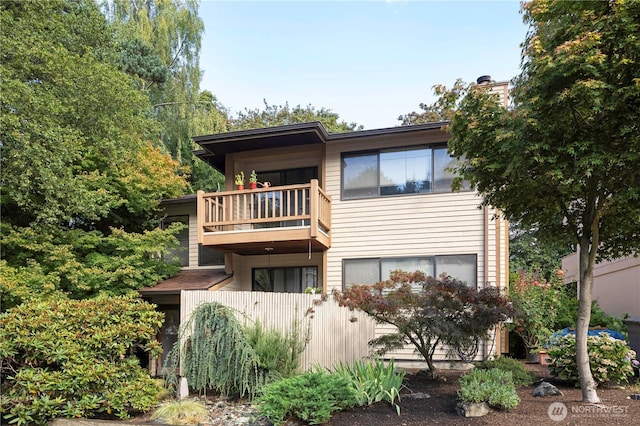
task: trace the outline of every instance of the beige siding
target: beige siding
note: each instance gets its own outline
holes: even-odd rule
[[[266,327],[287,330],[291,327],[293,319],[297,318],[305,326],[309,323],[311,330],[311,339],[301,358],[301,369],[305,370],[317,365],[331,368],[339,362],[351,362],[369,355],[368,341],[373,338],[374,324],[365,314],[350,311],[345,308],[340,308],[332,299],[319,303],[321,297],[316,295],[280,293],[240,292],[221,291],[217,292],[197,291],[182,291],[181,296],[181,323],[185,323],[195,308],[201,303],[218,302],[235,310],[239,321],[246,324],[249,318],[254,321],[259,320]],[[305,316],[309,309],[315,311]]]
[[[505,286],[507,282],[508,262],[506,223],[500,219],[492,219],[494,211],[490,209],[478,209],[481,199],[473,192],[421,194],[354,200],[341,200],[341,153],[389,146],[389,142],[369,140],[346,144],[329,144],[327,148],[327,172],[326,191],[332,198],[332,246],[327,255],[327,280],[329,288],[342,289],[342,260],[351,258],[418,256],[461,254],[475,254],[477,258],[477,287],[482,288],[485,284]],[[410,138],[394,141],[393,146],[406,146],[417,143],[433,143],[446,140],[446,135],[435,131],[436,135],[430,140],[416,141]],[[408,346],[403,349],[386,355],[400,360],[420,360],[420,356],[416,355],[412,346]],[[499,349],[498,342],[491,341],[480,345],[477,360]],[[441,361],[448,359],[447,348],[439,348],[434,358]],[[393,328],[377,325],[376,337],[388,332]],[[501,252],[496,252],[498,240]]]

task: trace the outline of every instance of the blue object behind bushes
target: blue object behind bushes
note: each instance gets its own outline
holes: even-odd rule
[[[610,329],[588,329],[588,336],[597,336],[603,332],[609,334],[613,338],[621,340],[627,340],[622,333],[618,331]],[[568,327],[556,332],[552,336],[552,341],[557,338],[562,337],[568,334],[574,335],[576,332]]]

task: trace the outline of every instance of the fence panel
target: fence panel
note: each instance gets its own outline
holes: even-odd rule
[[[286,331],[291,327],[294,318],[298,319],[303,329],[310,323],[311,339],[301,357],[301,369],[305,370],[315,365],[331,368],[340,361],[349,363],[366,356],[371,352],[367,342],[374,338],[375,324],[366,314],[341,308],[330,296],[326,301],[319,303],[321,295],[279,293],[224,291],[181,291],[181,323],[186,322],[199,304],[217,302],[235,310],[237,319],[243,324],[259,319],[263,326]],[[310,309],[314,311],[305,315]]]

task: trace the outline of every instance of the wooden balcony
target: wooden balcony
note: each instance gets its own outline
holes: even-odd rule
[[[295,253],[317,252],[327,250],[331,244],[331,199],[319,186],[317,180],[313,180],[308,184],[294,185],[211,193],[197,192],[198,242],[206,246],[243,255]]]

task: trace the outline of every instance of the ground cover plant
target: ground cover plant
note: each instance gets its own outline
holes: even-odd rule
[[[126,419],[130,414],[148,410],[157,403],[160,387],[140,365],[135,353],[140,350],[158,357],[161,349],[155,337],[162,322],[162,314],[155,311],[155,306],[134,298],[118,297],[78,301],[65,299],[50,301],[31,302],[19,305],[0,315],[0,356],[2,380],[0,414],[5,421],[21,425],[45,424],[47,420],[56,417],[91,417],[109,415]]]
[[[489,406],[500,409],[510,410],[516,408],[520,402],[512,376],[512,372],[495,368],[490,369],[474,369],[460,378],[460,389],[458,393],[459,398],[464,402],[469,403],[475,403],[486,402]]]

